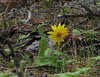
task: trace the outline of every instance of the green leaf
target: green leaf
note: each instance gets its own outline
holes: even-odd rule
[[[39,42],[39,51],[38,55],[40,56],[44,56],[45,51],[47,48],[48,43],[45,39],[41,39]]]
[[[100,1],[96,2],[96,3],[100,5]]]
[[[70,13],[70,11],[69,7],[65,6],[62,6],[63,13],[65,14],[66,13]]]
[[[52,1],[50,0],[46,0],[47,3],[50,3]]]
[[[56,74],[55,73],[54,77],[77,77],[78,73],[74,72],[73,73],[69,72],[66,73]]]
[[[25,23],[26,19],[19,19],[17,20],[21,23]]]
[[[10,76],[6,73],[0,73],[0,77],[8,77]]]
[[[85,72],[91,68],[89,67],[86,67],[82,68],[78,68],[76,72],[70,72],[58,74],[55,74],[54,77],[77,77],[81,72]]]
[[[58,56],[63,54],[64,53],[54,50],[53,50],[49,48],[48,48],[44,51],[44,55],[40,56],[39,55],[35,61],[35,64],[40,66],[47,65],[51,65],[56,67],[60,67],[61,66],[63,61],[62,60],[58,60],[56,56],[58,55]],[[42,51],[42,53],[43,53],[43,52]]]
[[[47,48],[45,51],[45,55],[47,55],[47,56],[52,54],[53,55],[63,55],[63,53],[59,51],[51,49],[52,48]]]
[[[45,65],[49,65],[56,66],[58,65],[57,60],[55,56],[51,56],[47,57],[37,57],[37,59],[36,59],[34,64],[41,66]]]
[[[78,68],[76,69],[79,73],[84,72],[85,72],[90,69],[92,68],[88,67],[84,67],[82,68]]]
[[[100,60],[100,56],[98,56],[96,57],[92,58],[95,60]]]
[[[40,26],[38,29],[39,31],[40,36],[41,34],[42,39],[45,39],[46,37],[46,35],[44,33],[42,28]]]
[[[67,60],[66,63],[68,64],[74,62],[76,60],[70,59],[72,60]]]
[[[41,40],[39,42],[39,51],[38,55],[43,57],[45,53],[45,49],[46,50],[48,45],[48,41],[46,40],[46,36],[43,32],[42,28],[40,28],[38,29],[41,36]]]
[[[4,50],[5,52],[9,52],[11,50],[9,48],[5,48]]]
[[[88,40],[94,40],[97,33],[98,32],[96,32],[93,30],[87,30],[89,31],[85,31],[84,33],[87,38],[88,36]]]
[[[10,75],[12,76],[8,76],[11,77],[19,77],[16,75]]]
[[[6,65],[10,68],[11,68],[15,67],[14,60],[12,60]]]
[[[29,34],[27,35],[23,35],[19,36],[18,40],[24,39],[25,38],[29,36]]]
[[[76,34],[81,34],[83,31],[82,30],[74,29],[71,31]]]

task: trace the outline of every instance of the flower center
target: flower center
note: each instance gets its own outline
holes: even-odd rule
[[[56,35],[57,37],[61,37],[62,35],[59,31]]]

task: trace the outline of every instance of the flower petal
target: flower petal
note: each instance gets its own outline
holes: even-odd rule
[[[52,31],[56,31],[57,30],[57,26],[55,25],[50,27],[54,30]]]
[[[58,28],[61,28],[61,23],[59,23]]]
[[[46,32],[49,34],[53,34],[55,32]]]

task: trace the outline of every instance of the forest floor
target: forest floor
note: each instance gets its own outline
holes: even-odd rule
[[[100,24],[100,8],[96,5],[92,4],[86,5],[79,4],[76,2],[70,2],[64,1],[66,2],[58,1],[60,2],[53,1],[53,2],[47,5],[46,4],[44,5],[40,3],[35,3],[29,6],[24,6],[20,8],[13,8],[8,11],[1,12],[0,15],[0,66],[0,77],[17,77],[17,75],[22,74],[23,76],[21,77],[99,77],[100,75]],[[60,24],[58,23],[65,24],[69,31],[68,36],[64,38],[64,42],[62,42],[59,46],[55,45],[53,47],[52,43],[54,42],[49,40],[47,32],[52,31],[51,26],[55,24],[56,25]],[[48,52],[46,57],[47,58],[37,60],[38,55],[39,57],[39,52],[42,51],[43,46],[45,48],[45,41],[42,40],[42,45],[40,45],[40,41],[42,37],[43,37],[41,33],[43,29],[44,35],[46,35],[45,40],[48,40],[47,50],[44,51],[46,52],[51,51],[56,52],[51,55]],[[61,65],[55,66],[56,62],[61,63]],[[47,56],[51,56],[53,58],[47,57]],[[94,13],[92,15],[91,11],[92,12]],[[62,53],[58,53],[58,51],[60,52]],[[86,14],[85,16],[83,15]]]

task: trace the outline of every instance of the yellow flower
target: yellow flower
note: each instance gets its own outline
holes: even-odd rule
[[[48,32],[50,40],[53,40],[55,45],[57,43],[60,44],[60,42],[64,41],[64,37],[68,35],[68,28],[65,27],[65,24],[61,25],[60,23],[58,26],[58,27],[55,25],[51,26],[51,27],[53,31],[52,32]]]

